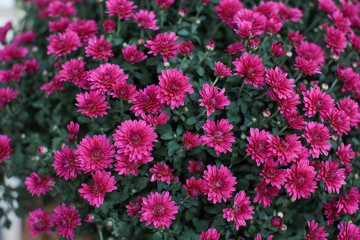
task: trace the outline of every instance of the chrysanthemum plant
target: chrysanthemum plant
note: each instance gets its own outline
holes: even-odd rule
[[[360,35],[360,3],[355,0],[282,1],[218,0],[86,0],[22,0],[18,4],[27,11],[18,31],[9,23],[0,28],[0,115],[0,199],[5,200],[5,208],[0,208],[0,225],[9,226],[8,214],[12,209],[21,216],[27,216],[28,233],[34,237],[55,232],[66,240],[88,235],[91,239],[302,239],[360,239],[359,189],[360,83],[359,67]],[[8,183],[11,176],[21,180],[17,186]],[[6,32],[12,32],[14,37],[11,41]]]

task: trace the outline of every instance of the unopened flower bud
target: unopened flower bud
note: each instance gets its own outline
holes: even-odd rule
[[[167,68],[170,66],[170,63],[166,61],[165,63],[164,61],[164,67]]]
[[[185,106],[183,109],[183,111],[185,114],[189,112],[189,109]]]
[[[95,218],[93,214],[92,213],[88,213],[90,214],[87,214],[84,220],[84,222],[88,222],[89,223],[93,222]]]
[[[241,137],[240,135],[241,139],[245,139],[246,137],[247,136],[243,133],[241,133]]]
[[[287,51],[286,54],[287,57],[292,57],[293,54],[292,51]]]
[[[38,52],[38,47],[37,46],[33,46],[32,48],[32,52]]]
[[[42,145],[40,145],[37,150],[39,152],[37,153],[44,154],[48,152],[48,151],[47,147],[46,147]]]
[[[282,218],[283,218],[283,213],[282,212],[278,212],[277,215],[278,216]]]
[[[322,89],[326,91],[327,90],[329,89],[329,85],[326,83],[322,83],[321,86]]]
[[[287,226],[285,224],[281,227],[281,231],[286,231],[287,230]]]
[[[214,40],[210,40],[207,44],[206,47],[207,51],[211,52],[212,51],[214,50],[215,46],[215,41]]]
[[[316,87],[319,83],[319,81],[315,80],[317,81],[312,81],[311,84],[312,87]]]
[[[359,174],[357,172],[354,176],[355,179],[359,179]]]
[[[40,158],[38,157],[40,156],[33,156],[32,160],[36,162],[38,162]]]
[[[260,41],[258,37],[254,37],[256,38],[250,40],[249,42],[249,46],[252,50],[256,50],[258,48],[259,42]]]
[[[355,68],[359,67],[360,63],[358,61],[354,61],[352,64],[352,67]]]
[[[257,119],[254,117],[252,117],[251,120],[254,124],[255,123],[257,122]]]
[[[200,19],[196,19],[195,22],[196,25],[200,25],[201,24],[201,20]]]
[[[339,55],[338,53],[332,53],[330,57],[330,59],[336,62],[338,61],[340,56]]]
[[[113,226],[115,222],[113,218],[108,218],[105,223],[106,226],[110,228],[113,227]]]
[[[179,10],[178,15],[181,17],[183,17],[187,14],[188,8],[183,8]]]
[[[176,177],[172,177],[174,178],[172,179],[174,184],[180,183],[179,182],[179,177],[175,176]]]
[[[270,117],[271,113],[269,110],[270,109],[265,109],[262,113],[263,117],[266,118]]]
[[[333,134],[331,134],[331,139],[332,141],[336,141],[338,139],[338,135],[335,133]]]
[[[23,141],[26,137],[26,135],[25,134],[21,134],[20,137]]]
[[[48,72],[47,70],[43,70],[42,73],[43,76],[45,76],[49,73]]]
[[[144,45],[145,42],[144,39],[140,39],[137,41],[138,45]]]
[[[282,217],[278,216],[273,216],[270,221],[270,223],[273,227],[280,228],[283,226],[283,221]]]
[[[114,32],[116,25],[114,21],[112,20],[105,20],[103,24],[103,27],[107,33],[111,33]]]

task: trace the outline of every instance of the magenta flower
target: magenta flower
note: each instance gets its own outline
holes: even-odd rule
[[[310,233],[308,233],[305,237],[306,239],[311,240],[327,240],[327,238],[326,238],[329,234],[326,232],[324,227],[322,226],[318,227],[318,225],[320,225],[313,220],[311,222],[307,221],[307,223],[309,227]]]
[[[1,107],[7,104],[12,100],[17,98],[18,92],[18,90],[17,89],[13,89],[9,87],[5,87],[7,88],[0,88],[0,107]],[[1,153],[0,155],[0,163],[1,161]]]
[[[329,26],[327,29],[327,35],[325,35],[325,39],[328,48],[331,48],[331,52],[333,53],[337,53],[344,52],[347,44],[347,41],[345,33],[340,30],[333,27],[334,26]]]
[[[305,131],[303,135],[302,135],[311,146],[310,152],[314,158],[317,158],[322,154],[326,156],[328,155],[328,150],[330,150],[331,145],[329,141],[326,140],[330,138],[330,135],[329,130],[327,127],[320,123],[316,122],[307,122],[305,127]]]
[[[339,212],[343,211],[345,213],[352,214],[356,212],[359,208],[359,204],[360,196],[359,189],[358,191],[357,187],[352,187],[347,193],[340,197],[337,205],[338,209]]]
[[[349,164],[351,159],[355,157],[355,153],[351,148],[351,144],[345,146],[343,142],[340,147],[339,145],[337,152],[335,153],[337,154],[339,158],[341,163],[346,165]]]
[[[77,178],[77,174],[81,173],[80,169],[80,165],[78,157],[74,149],[70,148],[67,146],[64,147],[63,146],[61,150],[62,151],[58,150],[54,153],[55,162],[51,165],[55,168],[57,175],[65,179],[65,180]]]
[[[134,101],[132,101],[133,106],[129,109],[134,112],[136,117],[137,116],[143,114],[146,112],[153,113],[151,114],[156,114],[161,111],[161,109],[166,106],[158,100],[157,95],[159,91],[159,86],[153,84],[148,86],[144,89],[143,90],[139,90],[136,95]]]
[[[204,169],[204,165],[201,163],[201,159],[198,161],[189,161],[189,167],[187,168],[189,172],[196,173],[203,173]]]
[[[84,183],[81,184],[82,188],[79,188],[78,191],[80,192],[80,196],[89,201],[90,205],[94,206],[99,207],[103,204],[105,196],[105,193],[110,192],[117,189],[117,188],[118,187],[114,186],[116,182],[114,176],[111,176],[111,172],[107,172],[98,170],[94,173],[91,173],[93,179],[94,185],[90,186]]]
[[[258,233],[255,239],[256,240],[262,240],[262,237],[260,233]],[[273,235],[270,235],[270,236],[265,239],[267,240],[272,240],[273,239]]]
[[[52,1],[54,2],[50,2],[46,10],[47,13],[49,17],[55,18],[58,17],[66,17],[71,15],[75,15],[77,14],[76,9],[73,5],[73,3],[71,2],[66,2],[66,3],[59,1]]]
[[[284,139],[278,136],[270,136],[268,149],[269,153],[272,157],[277,157],[278,160],[280,164],[288,165],[289,163],[294,162],[297,160],[303,150],[303,146],[299,140],[300,137],[295,134],[289,134],[291,135],[286,135]]]
[[[329,192],[330,193],[335,192],[339,194],[341,186],[346,184],[345,179],[345,174],[344,176],[345,169],[339,169],[339,164],[338,162],[334,162],[330,160],[322,163],[322,169],[320,170],[318,175],[316,179],[317,181],[322,180],[325,182],[325,190]]]
[[[106,136],[107,135],[95,135],[91,138],[88,134],[87,136],[83,138],[77,146],[78,149],[75,151],[78,156],[80,167],[85,173],[93,171],[101,170],[112,166],[113,159],[115,152],[114,146]]]
[[[300,33],[298,29],[296,32],[288,32],[288,35],[287,35],[290,42],[294,45],[296,45],[302,42],[306,37],[305,37],[301,34]]]
[[[354,128],[359,128],[358,124],[360,121],[360,116],[359,107],[358,103],[349,97],[344,98],[344,99],[337,103],[338,109],[344,111],[350,119],[350,125],[356,127]]]
[[[220,121],[218,120],[215,124],[215,120],[213,120],[207,119],[207,122],[203,124],[203,130],[209,133],[206,135],[201,136],[201,139],[203,143],[204,144],[214,148],[218,157],[221,153],[225,153],[228,151],[232,152],[232,142],[235,142],[235,138],[229,131],[233,129],[233,126],[229,122],[227,119],[221,119]]]
[[[241,77],[245,77],[245,81],[246,85],[247,83],[251,84],[256,88],[260,86],[265,85],[265,76],[264,78],[265,69],[262,64],[261,61],[263,60],[256,55],[250,55],[246,52],[239,58],[241,59],[236,58],[233,64],[235,67],[234,71],[235,71],[234,75],[240,75]]]
[[[40,66],[40,63],[34,58],[35,59],[30,59],[25,61],[24,64],[24,69],[27,74],[33,74],[37,72]]]
[[[36,210],[29,212],[30,217],[27,221],[27,223],[29,227],[29,231],[33,238],[42,233],[46,233],[49,234],[51,233],[50,228],[54,226],[54,223],[52,218],[50,214],[46,212],[43,212],[41,208],[37,209],[34,209]]]
[[[78,229],[76,227],[81,225],[81,221],[80,216],[78,212],[73,205],[70,205],[70,207],[66,207],[65,203],[61,203],[63,204],[58,206],[54,208],[54,212],[53,217],[55,223],[57,227],[57,233],[63,237],[65,238],[69,238],[73,239],[74,237],[74,229]]]
[[[123,0],[107,0],[106,3],[106,13],[108,13],[110,17],[111,16],[116,15],[121,19],[128,20],[132,14],[133,13],[133,9],[137,8],[133,1]]]
[[[269,197],[273,197],[278,196],[279,188],[275,187],[268,186],[265,179],[261,179],[261,180],[255,189],[255,190],[257,194],[254,199],[255,204],[256,203],[259,202],[259,204],[262,203],[264,208],[270,206],[270,205],[272,202],[271,198]]]
[[[67,31],[71,31],[76,32],[82,44],[86,44],[90,38],[94,38],[98,32],[98,28],[96,23],[95,20],[77,20],[79,21],[72,22],[69,24],[66,30]]]
[[[11,139],[9,138],[5,135],[0,135],[0,164],[5,158],[10,159],[10,154],[13,149],[11,149]]]
[[[182,143],[184,149],[188,151],[197,146],[201,144],[202,141],[201,140],[199,137],[199,134],[193,135],[191,132],[187,131],[183,138]]]
[[[45,83],[44,85],[40,87],[40,89],[45,91],[46,95],[47,99],[48,98],[50,94],[57,90],[62,90],[63,88],[62,84],[61,77],[60,75],[55,75],[53,79],[49,82]]]
[[[176,57],[174,54],[178,53],[178,51],[179,43],[175,42],[175,40],[179,37],[177,36],[176,36],[174,32],[173,32],[169,34],[167,33],[161,33],[156,35],[155,39],[154,39],[150,36],[151,40],[147,40],[145,45],[143,46],[148,47],[151,49],[148,53],[151,54],[151,53],[155,56],[156,56],[160,53],[163,57],[163,59],[166,63],[168,57],[176,59]]]
[[[294,80],[295,79],[287,79],[287,73],[283,73],[278,67],[275,67],[275,69],[271,69],[266,71],[266,82],[271,86],[272,86],[273,91],[277,94],[280,99],[284,99],[288,98],[292,96],[294,90],[295,84],[293,84]]]
[[[337,237],[338,240],[360,240],[360,228],[354,224],[353,223],[345,222],[347,223],[340,222],[340,223],[338,226],[338,227],[340,231],[339,235]]]
[[[137,23],[139,27],[143,28],[144,29],[158,30],[159,28],[156,24],[157,20],[155,19],[155,15],[153,11],[143,10],[141,9],[140,11],[133,14],[132,16]]]
[[[300,56],[305,59],[305,60],[310,61],[310,60],[321,66],[324,65],[325,59],[324,52],[320,46],[314,43],[310,43],[306,41],[302,41],[299,45],[295,46],[295,50],[299,56]]]
[[[253,208],[250,204],[251,203],[248,196],[247,198],[246,195],[245,191],[239,191],[234,198],[234,204],[232,208],[229,208],[223,209],[223,218],[227,219],[228,222],[233,221],[235,221],[236,227],[238,231],[240,226],[246,226],[246,224],[245,220],[252,219],[254,218],[250,215],[254,213]]]
[[[104,35],[101,35],[100,39],[96,38],[90,38],[88,42],[88,44],[85,48],[86,50],[86,57],[93,57],[93,59],[108,61],[108,57],[113,57],[114,55],[111,49],[112,43],[110,43],[106,42]]]
[[[237,53],[238,52],[240,52],[245,51],[245,47],[243,42],[242,41],[240,42],[235,42],[227,46],[228,47],[224,50],[230,55],[233,55]]]
[[[234,15],[243,8],[243,4],[240,1],[236,0],[220,0],[219,5],[215,6],[215,8],[216,12],[223,22],[226,22],[229,26],[233,28],[236,27],[236,23],[234,23]]]
[[[166,112],[162,112],[158,115],[153,115],[151,114],[147,115],[143,114],[141,115],[142,117],[146,122],[148,124],[155,129],[156,129],[160,126],[165,124],[168,120],[170,118],[167,114],[166,116]]]
[[[113,88],[116,83],[119,82],[123,82],[127,80],[128,79],[128,75],[124,73],[124,70],[120,68],[120,66],[113,64],[107,63],[99,66],[98,68],[91,72],[91,73],[88,80],[90,84],[90,88],[94,90],[97,90],[102,93],[106,93],[110,94],[110,92]]]
[[[28,53],[29,53],[29,49],[24,47],[20,47],[14,44],[9,44],[7,45],[1,49],[0,50],[0,61],[10,61],[14,59],[20,59],[25,58]]]
[[[27,185],[27,189],[31,194],[33,196],[35,195],[40,196],[41,193],[45,195],[47,192],[53,190],[52,187],[53,186],[55,182],[53,178],[54,177],[48,176],[50,177],[45,177],[41,174],[37,174],[36,172],[32,172],[30,176],[25,178],[25,184]]]
[[[77,135],[79,132],[80,125],[78,123],[74,123],[72,120],[67,126],[68,132],[69,130],[69,135],[67,139],[63,140],[65,141],[74,142],[77,137]]]
[[[309,160],[301,160],[295,164],[290,167],[292,168],[286,170],[286,183],[285,187],[287,191],[292,198],[294,200],[302,198],[308,198],[311,194],[317,188],[315,178],[316,172],[313,167],[309,165]]]
[[[117,170],[119,175],[125,174],[126,175],[130,173],[131,174],[135,176],[139,175],[138,174],[138,168],[142,165],[149,162],[153,161],[153,157],[150,156],[150,154],[137,162],[130,160],[128,155],[118,154],[115,155],[116,161],[116,162],[114,165],[116,172]]]
[[[95,117],[96,118],[97,118],[99,114],[102,118],[103,115],[107,115],[107,114],[106,110],[111,108],[108,106],[108,102],[105,101],[106,97],[105,95],[101,95],[99,92],[95,91],[91,90],[93,91],[77,94],[76,97],[77,102],[75,105],[82,108],[76,111],[81,113],[85,116],[89,116],[91,118]]]
[[[285,181],[285,173],[284,169],[277,169],[278,163],[279,162],[275,161],[271,158],[270,158],[265,161],[265,163],[264,168],[260,174],[260,176],[263,176],[265,180],[265,181],[268,185],[269,183],[273,186],[278,187],[276,188],[281,189],[281,186],[284,185]]]
[[[170,105],[171,109],[184,105],[184,101],[186,97],[186,93],[192,94],[194,91],[192,85],[194,84],[188,83],[189,79],[190,78],[183,74],[183,73],[180,69],[179,72],[176,68],[171,70],[162,70],[162,74],[158,76],[159,80],[159,89],[157,95],[158,100],[163,103]]]
[[[71,59],[70,61],[65,62],[62,66],[62,70],[59,71],[61,80],[62,81],[73,82],[71,83],[77,84],[81,81],[87,80],[87,72],[86,72],[84,67],[86,64],[86,62],[75,59]]]
[[[136,88],[136,86],[132,84],[129,84],[125,81],[116,81],[114,85],[112,87],[113,92],[111,92],[112,97],[115,98],[121,98],[121,99],[126,101],[129,100],[134,101],[137,93]]]
[[[350,125],[350,117],[343,111],[336,108],[331,108],[328,114],[329,120],[329,122],[334,130],[338,133],[338,135],[342,136],[342,133],[345,133],[347,136],[348,131],[350,131],[351,130]]]
[[[48,22],[49,30],[51,32],[64,32],[70,23],[70,22],[69,18],[65,17],[61,17],[61,18],[57,20],[51,21]]]
[[[185,56],[190,56],[192,54],[194,47],[193,43],[191,42],[193,41],[185,41],[183,40],[179,45],[179,49],[180,53],[184,55]]]
[[[159,8],[163,9],[167,9],[168,8],[173,4],[175,0],[155,0],[156,4],[160,7]]]
[[[114,32],[116,25],[114,21],[110,19],[111,20],[105,20],[102,25],[104,29],[107,33],[111,33]]]
[[[305,108],[302,110],[306,111],[305,115],[309,117],[313,116],[317,111],[320,115],[321,121],[325,121],[330,110],[330,109],[334,108],[334,99],[328,94],[324,92],[318,87],[314,88],[312,88],[304,93],[303,92],[304,98],[304,102]]]
[[[206,83],[202,85],[204,90],[200,91],[199,92],[203,99],[199,99],[198,101],[200,102],[200,106],[204,106],[207,110],[207,114],[209,117],[213,111],[214,113],[215,109],[224,109],[224,107],[230,105],[230,100],[228,100],[227,96],[224,95],[225,89],[224,87],[220,92],[219,92],[217,87],[210,86],[210,85]]]
[[[208,196],[208,201],[212,200],[214,204],[219,203],[223,201],[226,202],[228,197],[229,199],[235,190],[234,186],[237,184],[236,177],[234,177],[228,168],[223,165],[220,166],[220,170],[217,166],[212,166],[208,165],[206,170],[204,171],[204,175],[203,179],[206,180],[206,186],[204,194]]]
[[[126,205],[126,206],[128,214],[126,214],[130,217],[135,216],[140,212],[142,205],[142,197],[138,196],[135,204],[131,202],[130,201],[128,205]]]
[[[127,46],[122,49],[122,52],[125,60],[131,64],[134,64],[143,60],[147,58],[147,57],[144,53],[137,50],[137,46],[135,45],[130,45],[132,46]]]
[[[338,219],[341,213],[343,213],[344,212],[340,212],[338,208],[338,201],[337,203],[336,199],[332,199],[332,201],[328,203],[329,202],[324,202],[324,214],[328,220],[327,223],[328,225],[333,224],[334,221]]]
[[[191,178],[186,180],[186,184],[183,185],[187,192],[187,195],[196,199],[197,199],[198,195],[205,192],[206,186],[206,181],[202,179],[197,179],[196,181],[195,177],[191,177]]]
[[[59,35],[52,35],[47,38],[50,42],[50,43],[47,47],[47,54],[49,55],[53,53],[55,53],[55,59],[56,59],[61,56],[68,54],[72,51],[76,51],[78,47],[81,47],[82,45],[78,36],[75,32],[69,31],[71,32],[59,33],[57,34]]]
[[[300,130],[306,128],[304,127],[305,123],[305,122],[302,116],[299,116],[297,111],[293,111],[286,114],[286,122],[289,127]]]
[[[154,131],[154,129],[143,120],[126,120],[128,121],[122,122],[115,134],[113,134],[113,138],[115,145],[118,149],[118,154],[123,154],[129,157],[130,161],[141,161],[141,159],[148,157],[154,146],[153,142],[157,142],[157,135]]]
[[[233,19],[233,23],[236,24],[238,29],[234,29],[237,34],[246,39],[252,37],[263,34],[265,30],[266,22],[267,17],[260,13],[250,9],[242,8],[234,15]],[[244,26],[247,28],[245,32],[243,31],[242,30]]]
[[[171,220],[175,220],[175,214],[178,213],[178,207],[174,201],[171,201],[171,197],[168,192],[162,192],[161,194],[157,192],[154,194],[152,191],[147,198],[142,198],[142,207],[140,213],[141,213],[140,217],[140,221],[146,221],[145,226],[147,226],[153,223],[155,228],[163,228],[166,226],[168,229],[171,223]]]
[[[215,228],[211,228],[206,231],[203,231],[200,236],[200,240],[218,240],[220,237],[221,236],[219,232],[218,234],[217,231]]]
[[[224,64],[222,62],[218,61],[219,62],[215,62],[214,65],[215,76],[221,79],[222,79],[228,76],[232,76],[233,74],[232,75],[232,70]]]
[[[271,135],[267,132],[265,130],[259,131],[259,129],[255,129],[251,128],[250,131],[250,136],[246,137],[249,143],[246,145],[247,149],[246,148],[247,155],[251,156],[252,160],[256,160],[257,166],[260,166],[261,163],[265,163],[269,156],[269,140]]]
[[[167,164],[163,164],[159,162],[156,163],[149,171],[154,174],[150,177],[150,182],[159,181],[165,181],[169,185],[172,178],[172,173],[174,170],[175,169],[171,169]]]

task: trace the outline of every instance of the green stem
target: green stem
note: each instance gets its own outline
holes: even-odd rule
[[[198,20],[198,18],[202,11],[204,7],[204,6],[205,5],[201,4],[200,8],[195,17],[195,22],[197,18]]]
[[[121,20],[118,16],[117,27],[117,36],[120,37],[121,22]]]
[[[258,48],[259,49],[261,49],[263,45],[266,41],[268,38],[268,36],[265,36],[265,37],[260,44]]]
[[[212,86],[215,86],[219,79],[219,77],[216,77],[215,81],[213,82]]]
[[[100,3],[99,1],[100,8],[99,6],[100,13],[100,15],[101,23],[105,22],[104,21],[104,10],[103,1],[102,1]]]
[[[240,98],[241,94],[245,84],[245,81],[242,81],[242,84],[239,91],[238,97]]]
[[[183,68],[183,65],[186,59],[186,57],[182,57],[184,58],[181,60],[180,70],[184,69]]]
[[[195,118],[199,118],[204,115],[207,111],[206,109]]]
[[[123,118],[123,99],[121,99],[120,102],[120,110],[121,118]]]
[[[328,91],[330,93],[333,89],[338,81],[338,79],[335,79],[335,80],[332,84]]]
[[[272,115],[268,118],[268,122],[269,121],[273,118],[278,114],[280,114],[278,113],[280,112],[278,108],[277,111]]]
[[[261,99],[266,96],[266,92],[264,92],[264,93],[254,99],[254,102],[256,100]]]
[[[101,226],[97,225],[99,236],[100,240],[104,240],[103,239],[102,229]]]
[[[164,10],[160,10],[160,27],[162,30],[164,23]]]
[[[299,72],[299,73],[295,80],[294,81],[295,84],[302,76],[302,72]]]
[[[279,131],[278,135],[282,133],[287,129],[287,125],[285,126]]]

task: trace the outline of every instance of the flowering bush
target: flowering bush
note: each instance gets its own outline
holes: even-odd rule
[[[27,223],[31,236],[55,232],[67,239],[82,235],[98,239],[291,239],[360,239],[359,188],[359,121],[360,77],[359,72],[360,30],[360,3],[355,0],[290,1],[286,3],[273,1],[205,0],[182,1],[178,0],[86,0],[24,0],[20,3],[27,13],[21,24],[21,29],[10,42],[6,40],[7,32],[12,30],[11,22],[0,28],[0,41],[3,45],[0,51],[1,68],[0,73],[0,180],[1,198],[9,203],[9,207],[0,211],[0,223],[9,227],[7,213],[13,209],[20,215],[29,215]],[[5,183],[5,177],[19,177],[23,184],[14,187]]]

